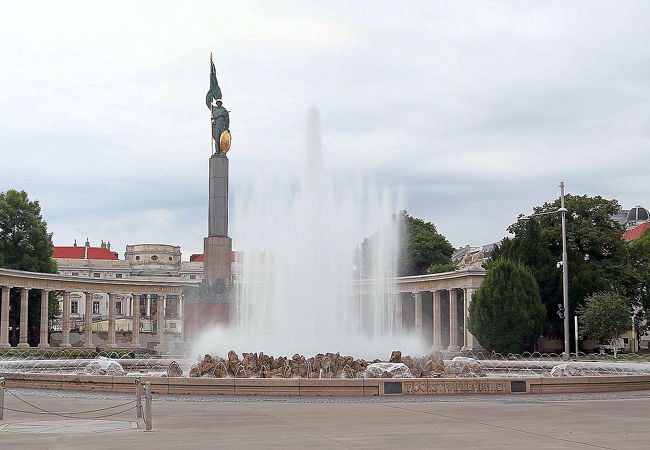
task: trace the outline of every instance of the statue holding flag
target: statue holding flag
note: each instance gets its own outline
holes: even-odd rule
[[[206,96],[206,105],[211,110],[212,116],[212,136],[214,140],[214,154],[226,154],[230,148],[231,140],[231,135],[229,129],[229,113],[222,105],[222,94],[216,78],[216,70],[212,58],[212,54],[210,54],[210,88]]]

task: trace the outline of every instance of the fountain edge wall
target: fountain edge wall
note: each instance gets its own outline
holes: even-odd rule
[[[453,379],[437,378],[379,379],[367,378],[345,379],[317,379],[299,378],[291,379],[231,378],[219,379],[209,378],[139,377],[142,383],[150,381],[154,393],[165,394],[238,395],[283,396],[372,396],[389,395],[393,396],[430,395],[470,395],[586,393],[650,390],[650,376],[646,375],[629,376],[561,377],[517,378],[463,378]],[[0,377],[4,377],[8,387],[109,392],[135,392],[135,377],[78,375],[0,373]]]

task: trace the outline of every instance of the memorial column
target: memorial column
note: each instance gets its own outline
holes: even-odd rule
[[[9,338],[9,310],[10,296],[11,286],[2,286],[1,291],[0,319],[0,348],[9,348],[10,346],[8,338]]]
[[[139,294],[133,294],[132,297],[132,346],[138,348],[140,347],[140,300],[141,298]]]
[[[449,343],[448,350],[456,352],[460,350],[460,347],[458,345],[458,331],[457,302],[457,294],[456,289],[448,289],[449,297]]]
[[[62,334],[62,338],[61,347],[71,347],[70,340],[70,291],[63,291],[62,298],[63,296],[63,315]]]
[[[41,290],[40,318],[40,340],[38,346],[40,348],[46,348],[51,346],[48,341],[49,321],[49,290]]]
[[[418,291],[413,293],[414,297],[415,305],[415,333],[416,337],[421,338],[422,336],[422,292]]]
[[[84,327],[84,341],[83,348],[93,348],[92,335],[92,330],[93,298],[93,292],[85,292],[85,304]]]
[[[441,291],[435,290],[433,293],[433,342],[432,350],[437,351],[442,351],[442,332],[441,309]]]
[[[21,297],[20,298],[20,322],[19,339],[18,348],[26,348],[30,346],[28,342],[28,302],[29,288],[20,288]]]
[[[108,315],[108,341],[107,348],[116,348],[115,328],[116,316],[116,304],[115,306],[116,298],[116,294],[112,293],[108,293],[109,298],[108,307],[109,308]]]

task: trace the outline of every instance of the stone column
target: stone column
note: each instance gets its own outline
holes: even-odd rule
[[[140,295],[133,294],[132,297],[132,308],[132,346],[140,349],[140,299],[141,299]]]
[[[9,348],[10,346],[8,338],[9,336],[9,313],[10,293],[11,287],[7,286],[2,286],[1,291],[0,321],[0,348]]]
[[[63,291],[63,313],[62,336],[62,340],[61,347],[71,347],[70,340],[70,292],[66,291]]]
[[[184,299],[183,295],[178,295],[177,298],[177,316],[179,319],[183,319],[183,307]]]
[[[472,288],[463,288],[464,294],[464,344],[461,350],[474,350],[477,346],[477,342],[474,336],[470,332],[467,327],[468,318],[469,314],[469,308],[473,294],[477,290]]]
[[[85,315],[84,319],[85,323],[84,328],[84,341],[83,348],[93,348],[92,335],[92,324],[93,302],[93,293],[89,292],[85,292]]]
[[[40,340],[38,346],[40,348],[46,348],[51,346],[48,341],[49,317],[49,290],[41,290],[40,320]]]
[[[394,297],[394,312],[395,330],[395,334],[402,334],[402,325],[403,321],[402,314],[402,298],[400,293],[396,293]]]
[[[449,297],[449,334],[450,336],[448,350],[451,351],[456,352],[460,350],[460,348],[458,345],[458,331],[457,302],[457,294],[456,289],[448,289]]]
[[[151,296],[150,294],[146,294],[146,303],[145,316],[150,318],[151,316]]]
[[[422,337],[422,292],[418,291],[413,293],[415,302],[415,334],[418,338]]]
[[[18,348],[25,348],[30,347],[28,340],[28,300],[29,288],[20,288],[21,295],[20,312],[20,320],[19,341]]]
[[[165,314],[166,306],[165,307],[166,299],[166,295],[159,294],[157,300],[157,334],[158,346],[162,347],[164,343]]]
[[[116,348],[115,328],[116,314],[116,304],[115,306],[116,298],[116,294],[112,293],[108,293],[109,297],[108,308],[109,308],[108,315],[108,341],[107,348]]]
[[[441,291],[435,290],[437,291],[433,291],[433,342],[432,351],[442,351],[442,332],[441,309]]]

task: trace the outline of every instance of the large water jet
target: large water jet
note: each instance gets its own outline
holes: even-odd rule
[[[356,357],[375,358],[385,354],[388,349],[398,348],[413,354],[422,354],[425,349],[419,340],[402,334],[394,327],[393,306],[395,295],[394,281],[399,245],[399,224],[395,216],[394,195],[360,182],[343,192],[336,190],[323,162],[319,111],[314,107],[308,112],[304,164],[295,190],[282,184],[260,178],[250,199],[246,202],[238,201],[235,217],[238,229],[237,247],[243,250],[241,278],[237,291],[236,323],[229,327],[217,327],[204,334],[195,345],[194,354],[213,353],[224,355],[230,349],[242,352],[261,351],[272,354],[315,354],[323,350],[352,354]],[[361,241],[371,235],[364,248],[364,254],[360,256]]]

